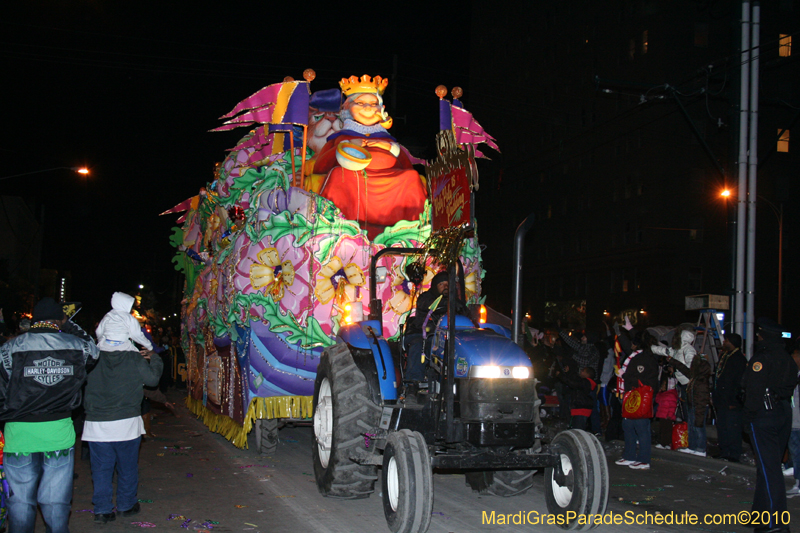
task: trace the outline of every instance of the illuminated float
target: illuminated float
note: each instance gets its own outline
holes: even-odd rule
[[[340,88],[311,92],[314,71],[304,71],[304,82],[290,79],[265,87],[237,105],[214,132],[246,127],[251,129],[217,166],[213,180],[168,213],[185,212],[171,239],[178,252],[173,260],[186,279],[182,311],[182,345],[187,360],[188,406],[210,429],[223,434],[237,446],[247,447],[247,435],[257,423],[261,451],[274,451],[277,420],[310,418],[317,365],[323,349],[334,344],[339,327],[370,312],[369,259],[385,247],[423,247],[431,237],[432,218],[444,217],[448,226],[456,226],[472,218],[468,200],[477,184],[467,179],[459,186],[443,184],[436,191],[424,177],[435,174],[435,164],[415,158],[387,132],[392,123],[384,108],[382,95],[389,81],[378,76],[342,78]],[[430,258],[415,269],[406,269],[414,258],[386,254],[379,262],[376,281],[385,337],[393,339],[414,305],[416,295],[428,288],[437,267]],[[454,89],[452,102],[444,98],[447,90],[440,86],[436,92],[439,97],[441,139],[449,139],[464,152],[464,165],[473,165],[479,142],[497,148],[494,141],[459,103],[460,89]],[[476,235],[466,240],[459,253],[464,269],[464,294],[468,303],[481,303],[482,266]]]

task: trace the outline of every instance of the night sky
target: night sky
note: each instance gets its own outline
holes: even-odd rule
[[[313,91],[337,87],[339,78],[364,74],[385,76],[397,86],[397,107],[386,106],[396,121],[392,133],[405,145],[425,148],[414,155],[429,157],[438,123],[435,86],[463,86],[468,109],[469,2],[457,13],[452,3],[426,2],[421,10],[406,2],[401,13],[391,12],[388,3],[330,3],[328,8],[278,7],[279,2],[221,3],[214,9],[199,3],[170,2],[28,1],[5,5],[0,20],[0,56],[4,81],[3,176],[58,167],[87,166],[92,170],[88,179],[63,169],[0,181],[0,194],[27,198],[40,217],[43,204],[46,235],[41,267],[72,271],[72,298],[83,302],[87,314],[99,317],[108,310],[112,291],[133,291],[142,282],[153,292],[163,313],[179,310],[172,296],[178,274],[172,267],[169,237],[177,216],[158,214],[193,195],[212,178],[213,167],[247,130],[208,134],[236,103],[263,87],[291,76],[301,80],[303,69],[313,68],[318,76],[311,86]],[[392,76],[394,55],[397,59],[397,78]],[[284,2],[288,6],[303,6],[301,2]]]

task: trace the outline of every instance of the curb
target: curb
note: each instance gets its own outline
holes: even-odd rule
[[[718,473],[725,468],[725,474],[736,474],[754,478],[756,475],[756,468],[747,464],[730,462],[710,457],[701,457],[670,450],[664,450],[653,447],[651,451],[651,456],[665,462],[675,463],[698,468],[713,473]]]

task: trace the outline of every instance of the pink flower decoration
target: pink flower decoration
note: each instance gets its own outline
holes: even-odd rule
[[[270,237],[258,243],[251,242],[243,233],[234,245],[239,257],[234,276],[234,288],[244,294],[262,293],[278,303],[282,312],[291,314],[303,325],[312,307],[310,296],[311,292],[310,279],[312,269],[313,257],[308,244],[300,248],[292,246],[296,237],[289,234],[273,243]]]
[[[365,317],[369,311],[369,267],[371,256],[374,251],[366,236],[360,234],[355,236],[342,235],[334,246],[330,258],[321,264],[315,261],[314,273],[315,281],[315,300],[313,314],[327,335],[333,333],[333,317],[343,314],[343,303],[361,302]],[[330,236],[322,236],[319,241],[331,238]]]

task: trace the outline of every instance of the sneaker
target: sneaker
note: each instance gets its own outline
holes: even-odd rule
[[[121,516],[126,517],[132,516],[139,513],[140,511],[140,504],[137,502],[132,508],[126,511],[121,511],[120,514]]]
[[[794,486],[786,491],[787,496],[788,495],[796,495],[800,494],[800,481],[796,482]]]
[[[655,447],[658,449],[668,449],[667,447],[660,444],[656,444]]]
[[[615,460],[615,464],[622,466],[629,466],[635,463],[635,461],[630,461],[623,458],[620,459],[616,461]]]
[[[790,468],[783,469],[783,475],[786,477],[790,477],[794,475],[794,468],[792,467],[788,467]]]
[[[688,448],[681,448],[677,450],[679,452],[689,454],[694,454],[694,451]]]
[[[634,469],[638,469],[645,470],[650,469],[650,465],[647,463],[638,462],[634,462],[634,463],[629,465],[629,468]]]
[[[114,521],[116,520],[116,516],[114,512],[103,514],[94,514],[94,522],[97,523],[104,524],[108,522]]]
[[[691,453],[694,455],[702,457],[706,457],[707,455],[708,454],[704,451],[690,450],[690,454]]]

